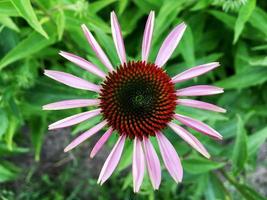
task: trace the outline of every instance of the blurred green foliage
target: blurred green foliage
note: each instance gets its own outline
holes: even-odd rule
[[[251,184],[248,177],[261,165],[266,168],[267,164],[258,160],[259,151],[267,137],[267,28],[267,2],[263,0],[196,0],[101,0],[97,1],[73,0],[0,0],[0,6],[0,185],[0,199],[57,199],[166,199],[190,199],[227,200],[234,199],[261,200],[265,199],[256,186]],[[43,68],[56,69],[74,74],[95,82],[101,81],[58,56],[59,49],[75,53],[90,60],[106,71],[87,44],[80,27],[84,22],[91,29],[115,66],[119,64],[111,37],[109,14],[113,9],[117,13],[122,29],[129,59],[140,59],[141,42],[145,21],[150,10],[156,10],[156,22],[150,59],[152,62],[164,38],[174,25],[182,21],[188,24],[184,37],[165,68],[169,74],[173,75],[195,65],[213,61],[220,61],[221,67],[213,72],[196,79],[179,84],[178,88],[198,83],[209,83],[225,88],[225,93],[214,97],[200,98],[206,101],[215,103],[227,109],[227,114],[220,114],[180,107],[176,111],[205,121],[215,127],[224,137],[224,142],[213,141],[194,132],[209,150],[212,156],[211,160],[204,159],[168,129],[166,133],[181,157],[185,173],[183,183],[176,185],[164,169],[162,184],[159,191],[154,192],[147,177],[144,182],[140,194],[136,195],[132,193],[131,173],[120,172],[131,164],[132,144],[128,143],[117,171],[111,178],[109,182],[102,187],[96,184],[96,178],[90,177],[90,172],[78,171],[79,161],[67,164],[57,175],[47,172],[37,172],[36,167],[42,160],[41,152],[43,142],[47,135],[48,123],[81,111],[81,109],[57,112],[46,112],[41,110],[42,105],[59,100],[94,96],[94,94],[65,87],[43,76]],[[72,128],[73,135],[87,129],[98,122],[100,117]],[[36,159],[32,164],[18,165],[18,158],[22,163],[27,154]],[[76,185],[72,187],[67,186],[73,179]],[[114,144],[115,137],[109,144]]]

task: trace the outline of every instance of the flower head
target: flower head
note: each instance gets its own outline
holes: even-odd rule
[[[181,89],[175,90],[175,84],[184,81],[188,80],[203,74],[219,66],[217,62],[200,65],[187,70],[171,78],[163,69],[163,67],[177,46],[186,28],[185,22],[177,25],[169,34],[164,41],[158,53],[154,63],[148,62],[148,58],[150,49],[154,25],[154,12],[151,11],[147,21],[144,33],[142,47],[142,61],[127,61],[123,39],[119,24],[116,16],[114,12],[111,13],[111,22],[112,34],[114,42],[121,64],[115,69],[111,62],[86,26],[82,25],[83,31],[87,39],[89,44],[99,59],[108,70],[107,74],[88,61],[78,56],[65,52],[60,52],[60,55],[91,73],[103,79],[102,83],[98,85],[70,74],[62,72],[50,70],[45,70],[45,74],[51,78],[66,85],[76,88],[95,92],[99,94],[97,99],[83,99],[67,100],[49,104],[42,107],[46,110],[57,110],[81,107],[96,106],[100,108],[71,116],[49,125],[49,129],[54,129],[66,127],[74,125],[102,114],[103,121],[87,131],[83,133],[75,139],[66,147],[64,151],[69,151],[105,127],[108,127],[106,131],[97,142],[89,155],[93,158],[114,132],[118,133],[119,137],[117,141],[105,162],[99,176],[98,183],[103,184],[112,174],[119,162],[124,146],[125,140],[128,139],[133,142],[133,154],[132,167],[134,192],[138,192],[143,180],[145,168],[147,169],[153,188],[158,190],[161,180],[161,173],[160,162],[156,152],[150,140],[150,137],[156,137],[164,164],[172,177],[177,183],[182,181],[183,171],[179,157],[174,148],[163,132],[163,128],[169,127],[190,145],[208,159],[210,156],[206,149],[194,136],[181,126],[172,121],[175,120],[210,137],[217,139],[222,139],[222,136],[212,128],[200,121],[174,112],[175,108],[180,105],[218,112],[225,112],[224,109],[212,104],[200,101],[183,98],[183,96],[201,96],[222,93],[224,89],[212,86],[204,85],[193,86]]]

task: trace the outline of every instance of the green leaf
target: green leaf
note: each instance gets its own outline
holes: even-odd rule
[[[230,199],[230,197],[228,193],[224,187],[222,180],[219,179],[215,173],[209,173],[209,181],[207,183],[205,191],[205,199],[210,200],[214,200],[216,199],[221,200],[225,200]]]
[[[0,62],[0,70],[1,70],[8,65],[20,59],[22,59],[29,56],[54,43],[55,41],[55,37],[50,37],[48,40],[44,38],[35,32],[31,33],[26,39],[22,40],[19,44],[5,55]]]
[[[208,11],[208,12],[220,21],[224,23],[228,28],[233,29],[234,29],[235,23],[235,18],[232,16],[224,12],[215,10],[210,10],[212,11]]]
[[[266,198],[262,197],[259,193],[245,184],[240,183],[232,176],[228,174],[223,171],[222,172],[223,176],[228,180],[231,185],[235,187],[235,189],[245,198],[243,199],[250,200],[266,200]]]
[[[267,56],[257,56],[255,57],[251,57],[249,60],[249,64],[253,66],[267,66]]]
[[[262,44],[264,45],[259,45],[252,48],[253,52],[254,51],[267,50],[267,44]]]
[[[239,191],[246,200],[266,200],[266,198],[265,198],[259,194],[260,193],[256,191],[250,187],[244,184],[240,184],[238,185]]]
[[[14,116],[10,116],[9,119],[9,124],[8,129],[5,134],[5,138],[7,146],[9,150],[13,150],[13,139],[16,131],[19,124],[18,119]]]
[[[249,20],[250,25],[254,27],[265,35],[266,38],[267,34],[267,13],[265,11],[258,7],[256,7],[253,12]]]
[[[248,45],[244,42],[240,41],[237,46],[237,48],[234,60],[235,70],[236,74],[241,73],[249,69],[251,66],[248,65],[248,59],[247,59],[249,56],[248,49]]]
[[[131,165],[132,161],[132,157],[133,147],[132,143],[127,142],[125,146],[123,154],[120,162],[118,166],[117,172],[118,172],[125,169],[127,167]]]
[[[96,13],[104,8],[108,6],[111,6],[109,5],[113,3],[117,0],[99,0],[94,2],[90,4],[89,3],[89,8],[91,12]]]
[[[10,17],[9,17],[5,15],[0,14],[0,23],[9,28],[17,32],[19,32],[19,28],[17,26]]]
[[[263,145],[267,138],[267,125],[266,127],[258,131],[257,132],[250,135],[249,134],[248,141],[248,150],[249,156],[255,155],[258,151],[261,146],[262,145]]]
[[[0,142],[0,156],[6,156],[6,157],[10,155],[21,154],[28,153],[29,151],[29,149],[27,148],[19,147],[15,145],[13,146],[12,151],[7,147],[6,143],[2,142]]]
[[[18,173],[10,169],[9,166],[6,166],[2,164],[0,164],[0,183],[2,183],[8,181],[14,180],[18,175]]]
[[[180,52],[184,59],[186,63],[186,65],[191,67],[195,65],[196,61],[195,60],[195,56],[194,51],[195,53],[194,44],[193,35],[190,27],[188,25],[187,28],[179,45],[180,45],[180,49],[179,47]]]
[[[128,0],[122,0],[118,1],[119,6],[118,4],[118,12],[120,16],[125,10],[129,2]]]
[[[0,126],[0,140],[2,136],[7,130],[8,128],[8,118],[6,113],[1,107],[0,109],[0,123],[1,121]]]
[[[183,161],[183,166],[185,170],[186,171],[191,174],[200,174],[204,173],[217,169],[222,168],[225,164],[226,163],[221,163],[209,160],[204,158],[197,157],[195,158],[188,158]]]
[[[232,156],[233,166],[233,171],[236,173],[240,172],[243,169],[248,157],[247,146],[247,139],[246,132],[244,128],[244,124],[240,116],[238,114],[237,119],[237,130],[235,143]]]
[[[61,40],[64,32],[65,26],[65,15],[63,11],[63,10],[60,9],[56,14],[56,22],[57,26],[58,40]]]
[[[243,6],[241,8],[239,12],[238,17],[235,24],[234,36],[234,40],[233,43],[235,44],[237,41],[239,37],[243,30],[246,23],[249,19],[252,13],[255,8],[256,4],[256,0],[248,0],[248,2]]]
[[[48,39],[49,38],[47,34],[39,22],[32,6],[30,0],[11,0],[11,1],[16,9],[17,9],[18,13],[28,22],[31,27],[42,35],[46,38]]]
[[[222,87],[226,89],[240,89],[249,87],[262,84],[263,83],[266,81],[267,81],[267,70],[266,68],[258,67],[254,67],[241,73],[236,75],[231,76],[216,83],[217,86]]]
[[[157,43],[158,41],[163,39],[162,37],[162,33],[164,33],[174,21],[179,12],[182,10],[182,5],[184,4],[184,0],[179,0],[181,1],[164,1],[164,3],[160,9],[160,10],[156,16],[155,24],[155,28],[153,34],[153,43]]]
[[[44,116],[38,116],[32,117],[32,119],[30,121],[30,128],[32,144],[33,144],[35,152],[35,160],[38,161],[40,160],[40,157],[41,151],[44,135],[46,133],[47,129],[47,123],[45,118],[45,114]]]
[[[11,16],[19,16],[19,14],[16,9],[13,5],[10,0],[1,0],[0,3],[0,13],[4,15]]]
[[[116,50],[111,37],[104,33],[102,30],[95,26],[92,27],[95,32],[96,36],[97,39],[107,54],[113,64],[116,66],[119,64],[119,60],[117,54],[116,55]]]

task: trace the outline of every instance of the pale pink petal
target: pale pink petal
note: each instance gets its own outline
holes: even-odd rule
[[[100,114],[101,110],[102,109],[98,109],[94,110],[81,113],[65,118],[54,123],[49,125],[49,130],[58,129],[58,128],[62,128],[74,125],[82,122],[96,116]]]
[[[91,47],[96,54],[96,55],[100,60],[109,70],[109,71],[113,71],[114,69],[110,61],[107,56],[102,49],[89,30],[86,26],[84,23],[81,27]]]
[[[177,183],[182,181],[183,173],[183,169],[178,155],[176,151],[172,145],[169,141],[161,132],[157,132],[156,135],[157,139],[160,149],[163,160],[166,167],[166,168],[175,181]]]
[[[113,148],[111,152],[105,162],[99,176],[98,181],[101,185],[110,177],[117,166],[120,160],[121,156],[123,150],[126,137],[127,136],[124,135],[120,136],[117,142]]]
[[[223,93],[223,88],[215,87],[216,86],[202,85],[195,85],[197,86],[193,86],[177,90],[176,93],[177,96],[201,96],[212,95],[216,94]]]
[[[191,134],[183,128],[180,126],[172,122],[169,122],[168,126],[184,140],[196,150],[201,153],[201,154],[207,158],[210,158],[210,156],[208,152],[203,145],[199,142],[197,138],[196,138]]]
[[[133,158],[132,168],[133,178],[133,189],[136,194],[137,191],[138,193],[143,180],[145,168],[145,164],[144,155],[141,142],[136,136],[134,141]]]
[[[198,131],[207,135],[215,139],[217,139],[221,140],[223,137],[217,131],[210,127],[206,124],[198,120],[182,115],[179,114],[175,114],[174,117],[176,119],[187,126]]]
[[[107,123],[107,122],[108,121],[104,120],[87,131],[83,133],[72,141],[64,150],[64,152],[65,152],[69,151],[77,146],[93,135],[95,134],[103,128]]]
[[[172,30],[166,38],[161,46],[156,59],[155,64],[160,67],[162,67],[168,60],[169,59],[176,48],[178,44],[181,39],[186,28],[186,24],[185,23],[181,23]]]
[[[101,137],[97,142],[93,148],[90,154],[90,157],[93,158],[102,147],[104,145],[111,135],[113,131],[112,127],[111,129],[110,127]]]
[[[153,31],[154,27],[154,20],[155,16],[154,11],[151,11],[147,20],[143,37],[142,48],[142,61],[148,62],[147,61],[149,54],[152,38]]]
[[[93,91],[98,93],[99,91],[100,93],[100,86],[97,85],[89,82],[85,80],[70,74],[63,72],[52,70],[45,70],[44,74],[49,77],[59,82],[74,88],[82,89],[87,90]]]
[[[146,162],[146,164],[150,178],[153,187],[156,191],[158,189],[161,181],[161,173],[160,162],[155,150],[153,147],[152,143],[150,141],[147,137],[144,137],[143,140],[144,150]]]
[[[67,52],[62,51],[61,50],[59,54],[70,61],[84,69],[102,78],[105,78],[106,74],[101,70],[97,67],[88,61],[78,56]]]
[[[113,40],[121,63],[122,65],[127,62],[126,57],[125,49],[122,35],[120,26],[118,20],[114,11],[112,11],[111,14],[111,27]]]
[[[196,108],[207,110],[218,112],[222,112],[225,113],[226,111],[226,110],[218,106],[208,103],[196,100],[186,99],[179,99],[175,101],[178,103],[176,104],[180,105],[187,106],[191,107]]]
[[[217,62],[212,62],[214,63],[210,63],[201,65],[194,67],[191,68],[177,75],[172,78],[172,82],[175,83],[181,82],[201,75],[210,71],[219,66],[219,63]]]
[[[53,103],[48,104],[43,106],[43,110],[60,110],[73,108],[77,108],[90,106],[99,105],[100,101],[99,99],[76,99],[74,100],[66,100]]]

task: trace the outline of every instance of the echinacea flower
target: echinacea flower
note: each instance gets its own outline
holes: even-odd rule
[[[45,75],[57,81],[69,86],[76,88],[95,92],[99,95],[97,99],[83,99],[67,100],[49,104],[44,106],[43,109],[48,110],[57,110],[91,106],[97,106],[100,108],[71,116],[56,122],[49,126],[50,130],[71,126],[92,118],[101,114],[104,120],[80,135],[67,146],[64,151],[66,152],[74,148],[104,128],[108,127],[106,132],[100,138],[91,151],[90,157],[93,158],[114,132],[118,133],[119,138],[110,153],[104,164],[99,176],[98,183],[103,184],[112,174],[119,162],[124,146],[125,140],[129,139],[133,142],[132,171],[134,192],[138,192],[143,180],[145,168],[147,169],[153,188],[158,190],[161,180],[161,171],[160,162],[156,152],[150,140],[152,137],[156,137],[164,164],[166,168],[176,183],[181,182],[183,175],[183,171],[179,157],[173,146],[162,131],[164,128],[169,127],[178,135],[196,150],[208,159],[210,156],[208,152],[198,139],[181,126],[172,121],[175,120],[199,132],[216,139],[222,139],[222,136],[212,128],[200,121],[174,112],[175,108],[180,105],[218,112],[225,112],[224,109],[212,104],[200,101],[183,98],[185,96],[200,96],[218,94],[223,92],[222,88],[206,85],[198,85],[176,90],[174,84],[194,78],[210,71],[219,66],[219,62],[208,63],[191,68],[171,78],[166,73],[163,68],[177,46],[186,28],[186,24],[182,23],[176,26],[169,34],[163,42],[160,48],[154,63],[148,62],[148,58],[150,49],[154,25],[154,12],[151,10],[145,27],[142,45],[142,61],[127,61],[124,44],[120,27],[116,16],[114,12],[111,13],[111,25],[112,35],[118,56],[121,64],[115,69],[111,62],[86,26],[82,24],[82,29],[87,39],[89,44],[99,59],[108,70],[107,74],[93,64],[86,60],[73,54],[61,51],[60,55],[82,68],[93,74],[100,77],[104,81],[99,85],[95,84],[67,73],[51,70],[45,70]]]

